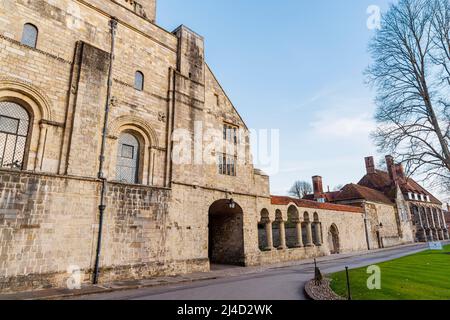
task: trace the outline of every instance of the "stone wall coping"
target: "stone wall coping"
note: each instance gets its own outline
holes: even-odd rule
[[[119,181],[115,181],[111,180],[113,181],[108,181],[108,185],[113,185],[118,186],[131,188],[150,189],[155,189],[171,191],[172,189],[167,187],[155,186],[146,185],[138,184],[134,184],[124,183]]]
[[[45,177],[59,179],[68,179],[81,181],[101,183],[102,180],[97,178],[77,176],[67,175],[63,175],[51,173],[43,172],[39,172],[23,170],[17,170],[4,168],[0,168],[0,175],[4,174],[23,175],[41,177]],[[110,185],[116,185],[125,187],[147,189],[171,190],[171,188],[156,186],[152,186],[135,184],[130,184],[114,181],[108,181],[107,183]]]
[[[195,188],[199,188],[211,191],[214,191],[221,192],[233,195],[255,197],[265,199],[270,199],[270,196],[267,196],[255,194],[236,192],[230,190],[222,189],[211,187],[199,185],[196,185],[182,182],[172,181],[172,184],[180,185]]]

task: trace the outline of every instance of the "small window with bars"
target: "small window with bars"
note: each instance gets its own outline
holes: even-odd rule
[[[218,156],[218,160],[219,174],[223,175],[232,176],[236,176],[236,170],[237,158],[234,156],[227,155],[223,153],[219,153]]]
[[[0,102],[0,168],[22,169],[25,155],[25,150],[28,136],[30,117],[27,111],[19,104],[11,102]]]

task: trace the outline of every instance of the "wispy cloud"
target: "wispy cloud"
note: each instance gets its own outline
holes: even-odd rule
[[[347,115],[339,116],[332,113],[330,114],[321,114],[317,120],[311,122],[312,134],[333,139],[337,138],[341,139],[344,138],[351,139],[364,137],[365,139],[375,128],[375,123],[371,115],[367,113],[348,116]]]
[[[301,111],[310,109],[314,109],[317,105],[321,105],[321,102],[327,101],[337,94],[339,90],[336,86],[325,86],[320,89],[312,94],[309,95],[303,98],[298,104],[285,106],[280,109],[286,113],[289,113]]]

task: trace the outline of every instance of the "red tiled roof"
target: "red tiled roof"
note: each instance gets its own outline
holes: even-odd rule
[[[359,185],[353,184],[348,184],[342,188],[340,192],[334,197],[334,201],[339,201],[352,200],[363,199],[369,201],[383,203],[387,204],[392,205],[393,203],[389,198],[379,191]]]
[[[332,191],[334,192],[329,192],[325,193],[325,197],[328,202],[333,202],[336,198],[340,192],[341,191]]]
[[[293,203],[297,205],[297,207],[306,208],[316,209],[329,210],[345,212],[359,213],[363,213],[363,209],[359,207],[354,206],[342,205],[327,203],[321,203],[313,201],[301,199],[295,199],[290,197],[282,196],[271,196],[271,203],[274,205],[287,205]]]
[[[325,198],[327,202],[333,202],[335,198],[339,192],[340,191],[332,191],[334,192],[329,192],[323,193],[323,195]],[[309,200],[314,201],[315,199],[315,198],[314,194],[310,194],[303,197],[304,200]]]
[[[396,187],[392,180],[387,172],[379,170],[376,170],[375,173],[365,175],[358,184],[358,185],[377,190],[383,193],[391,199],[395,199],[395,191]],[[430,193],[417,183],[414,179],[410,178],[406,178],[406,182],[399,185],[403,193],[406,194],[409,192],[427,195],[429,196],[432,203],[436,204],[441,205],[442,203]]]

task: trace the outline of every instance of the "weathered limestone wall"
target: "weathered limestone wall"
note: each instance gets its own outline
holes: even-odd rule
[[[156,0],[142,0],[138,1],[130,0],[110,0],[113,2],[125,7],[139,16],[149,20],[152,22],[155,22],[156,16]]]
[[[304,248],[289,249],[283,250],[274,250],[266,252],[260,252],[256,265],[261,265],[274,264],[282,262],[300,261],[302,260],[315,258],[325,256],[329,254],[324,247],[314,247],[308,248],[304,247]]]
[[[1,191],[0,198],[0,291],[36,289],[49,286],[65,286],[70,266],[80,267],[84,281],[89,281],[92,271],[96,249],[98,225],[98,207],[100,182],[95,180],[4,170],[0,170]],[[192,254],[176,258],[170,253],[176,248],[184,249],[171,234],[182,234],[182,230],[169,217],[168,208],[171,195],[171,190],[118,184],[111,184],[108,189],[101,262],[101,283],[119,279],[142,278],[159,275],[177,274],[195,271],[204,271],[209,267],[206,259],[190,259]]]
[[[0,221],[0,291],[12,289],[21,290],[63,284],[66,273],[70,265],[76,265],[85,270],[89,270],[91,266],[95,244],[97,200],[99,184],[94,181],[86,179],[62,178],[46,175],[38,175],[24,172],[20,173],[1,170],[0,175],[1,182]]]
[[[155,276],[179,274],[207,270],[207,261],[195,257],[189,249],[184,258],[172,254],[176,248],[182,248],[173,235],[180,234],[184,232],[175,221],[169,217],[169,204],[172,198],[172,191],[168,189],[162,189],[136,185],[132,186],[126,184],[112,183],[108,186],[107,203],[107,213],[105,222],[105,242],[102,248],[102,282],[109,282],[117,279],[146,278]]]
[[[146,143],[145,166],[142,170],[141,183],[164,186],[166,169],[167,114],[170,68],[176,68],[177,37],[172,34],[131,13],[125,8],[111,1],[90,0],[86,2],[73,0],[43,1],[7,0],[0,3],[0,71],[2,79],[6,79],[16,87],[20,85],[26,89],[19,96],[18,89],[14,88],[14,93],[21,104],[30,104],[34,118],[34,127],[26,169],[45,172],[96,177],[100,130],[103,124],[103,111],[105,103],[106,73],[109,64],[110,36],[109,20],[112,15],[119,19],[116,44],[112,92],[115,101],[110,118],[111,135],[107,143],[107,153],[113,155],[107,159],[106,172],[109,179],[115,179],[115,158],[117,147],[117,135],[133,122]],[[36,49],[20,45],[24,23],[33,23],[39,31]],[[134,75],[138,70],[145,74],[144,91],[134,90]],[[0,96],[11,96],[11,91],[0,85]],[[35,94],[42,96],[42,101],[33,101]],[[89,162],[87,169],[82,167]],[[151,123],[146,126],[139,123]]]
[[[76,62],[79,70],[77,77],[78,81],[76,85],[77,89],[77,98],[74,107],[75,112],[72,117],[72,130],[69,148],[69,156],[67,170],[68,175],[95,177],[98,170],[98,159],[100,152],[103,112],[105,103],[106,89],[109,65],[109,53],[95,48],[85,43],[80,43]]]
[[[322,231],[324,239],[324,244],[330,252],[330,243],[329,239],[330,235],[329,230],[333,224],[336,226],[339,233],[340,253],[360,251],[367,250],[367,243],[365,233],[364,222],[362,214],[351,212],[344,212],[334,211],[326,212],[318,212],[320,220],[322,223]]]
[[[258,230],[257,225],[258,217],[256,208],[257,200],[256,196],[241,194],[232,194],[233,199],[242,210],[242,215],[234,216],[232,225],[225,223],[210,218],[209,213],[212,206],[218,201],[226,201],[230,196],[227,192],[194,186],[190,186],[178,184],[172,184],[172,197],[169,207],[169,223],[175,223],[180,231],[168,230],[167,237],[172,238],[173,243],[184,244],[171,247],[167,254],[169,258],[178,259],[191,259],[204,260],[208,261],[209,251],[209,242],[210,232],[214,233],[214,226],[218,225],[225,228],[229,227],[228,233],[223,235],[222,239],[229,237],[229,241],[222,241],[223,246],[222,251],[232,252],[236,254],[237,259],[233,262],[228,259],[228,262],[240,264],[251,265],[255,255],[259,254],[258,241]],[[240,226],[238,229],[234,222]],[[224,247],[228,244],[228,248]]]
[[[371,249],[378,248],[380,247],[378,241],[377,232],[379,232],[383,247],[389,247],[405,243],[400,236],[399,223],[397,216],[397,212],[394,206],[380,203],[367,202],[365,205],[365,209],[369,217],[368,226],[370,237],[370,243]]]

